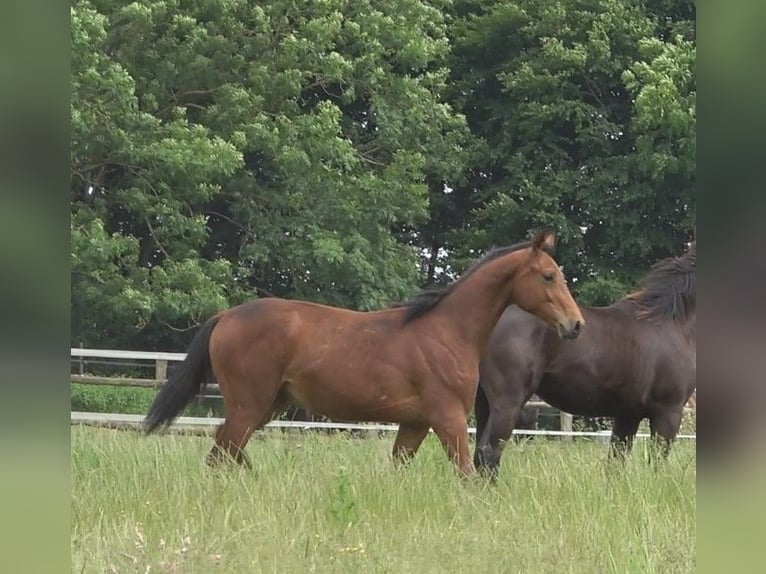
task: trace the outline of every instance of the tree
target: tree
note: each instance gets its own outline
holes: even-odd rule
[[[454,253],[454,265],[460,269],[475,251],[491,244],[508,243],[538,226],[552,226],[559,231],[559,255],[579,299],[584,303],[605,304],[624,294],[657,258],[678,254],[693,225],[695,209],[694,189],[695,157],[695,48],[693,10],[670,13],[663,3],[626,2],[618,0],[479,2],[473,0],[456,3],[453,37],[451,100],[467,116],[471,130],[485,142],[480,161],[472,164],[468,181],[457,193],[470,208],[463,225],[452,233],[463,247]],[[671,22],[679,14],[687,20]]]
[[[203,210],[223,180],[242,166],[242,157],[233,145],[188,120],[183,109],[176,108],[164,121],[142,109],[136,89],[136,83],[125,67],[110,57],[108,45],[108,20],[85,1],[72,7],[72,221],[72,341],[86,340],[91,344],[153,346],[133,338],[154,322],[186,324],[225,305],[228,299],[227,284],[231,263],[222,259],[206,259],[198,255],[208,236]],[[153,330],[167,331],[164,325]]]
[[[265,293],[363,309],[376,308],[407,296],[417,287],[419,227],[427,218],[429,185],[458,178],[464,168],[464,149],[470,137],[464,119],[444,102],[449,47],[440,4],[411,0],[383,3],[336,0],[300,5],[283,1],[259,3],[158,0],[137,2],[76,2],[73,11],[73,250],[74,312],[73,336],[142,348],[176,346],[188,333],[173,339],[165,325],[186,328],[217,308]],[[131,337],[121,339],[109,325],[131,327]]]
[[[591,304],[607,303],[624,294],[656,259],[679,253],[695,221],[695,9],[693,3],[662,0],[539,0],[373,1],[328,0],[313,3],[183,0],[76,0],[72,8],[72,341],[96,345],[181,350],[196,324],[219,309],[262,295],[299,298],[359,309],[377,308],[409,296],[420,285],[449,281],[487,248],[521,240],[533,227],[552,226],[559,232],[558,256],[580,301]]]

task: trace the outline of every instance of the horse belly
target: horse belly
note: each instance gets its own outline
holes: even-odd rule
[[[595,378],[580,380],[576,377],[556,377],[544,376],[537,391],[539,397],[556,408],[575,415],[591,417],[612,417],[628,409],[636,408],[636,401],[625,396],[624,389],[607,385]]]
[[[295,402],[308,411],[339,421],[366,422],[409,422],[423,419],[423,407],[419,396],[413,390],[395,388],[390,384],[381,383],[362,372],[348,371],[334,375],[306,372],[286,383],[285,389]]]

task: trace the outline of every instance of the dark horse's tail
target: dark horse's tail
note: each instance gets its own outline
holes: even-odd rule
[[[216,315],[208,320],[197,333],[189,346],[185,360],[174,370],[150,407],[144,422],[145,432],[150,433],[162,426],[167,426],[177,417],[196,394],[200,392],[206,382],[211,369],[208,344],[210,336],[220,317]]]

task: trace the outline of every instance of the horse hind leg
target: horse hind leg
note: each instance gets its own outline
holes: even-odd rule
[[[253,466],[243,450],[255,430],[262,428],[272,419],[275,414],[279,414],[285,410],[289,404],[289,399],[281,392],[276,392],[273,397],[258,404],[258,401],[250,401],[246,404],[239,403],[232,408],[226,404],[227,415],[224,423],[217,429],[214,444],[206,458],[206,463],[210,466],[215,466],[224,461],[233,461],[249,469]]]
[[[624,461],[632,449],[634,439],[641,421],[642,417],[616,417],[614,421],[610,443],[610,458]]]
[[[401,466],[409,462],[414,456],[428,433],[430,428],[427,423],[419,424],[406,424],[402,423],[399,427],[392,452],[392,456],[394,461],[397,466]]]
[[[468,443],[467,420],[462,408],[455,407],[444,412],[432,421],[431,426],[434,430],[449,458],[453,462],[462,478],[468,478],[474,474],[475,470],[470,454]]]
[[[209,466],[213,467],[225,461],[233,461],[249,469],[253,466],[244,452],[244,448],[255,429],[255,425],[249,423],[248,418],[227,416],[226,420],[217,430],[214,444],[206,458],[206,462]]]
[[[672,445],[677,435],[681,423],[683,411],[683,406],[680,408],[666,410],[653,414],[650,418],[650,428],[651,442],[649,452],[650,462],[660,462],[666,460],[669,454]]]

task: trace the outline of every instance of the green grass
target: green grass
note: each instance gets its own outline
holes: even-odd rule
[[[214,470],[204,467],[203,458],[212,443],[210,438],[174,435],[144,437],[134,432],[72,427],[72,572],[147,572],[414,573],[670,573],[695,571],[696,459],[693,443],[681,441],[662,470],[654,470],[644,462],[644,441],[639,441],[625,468],[605,460],[606,444],[536,440],[507,446],[498,484],[491,486],[480,480],[459,481],[433,435],[428,438],[410,467],[396,469],[389,458],[393,435],[374,438],[268,431],[251,440],[247,451],[253,463],[252,471],[233,466]]]
[[[157,395],[157,389],[126,386],[117,386],[71,383],[70,390],[70,405],[72,411],[97,412],[131,414],[145,414]],[[184,409],[183,416],[206,416],[211,406],[202,401],[194,401]]]

